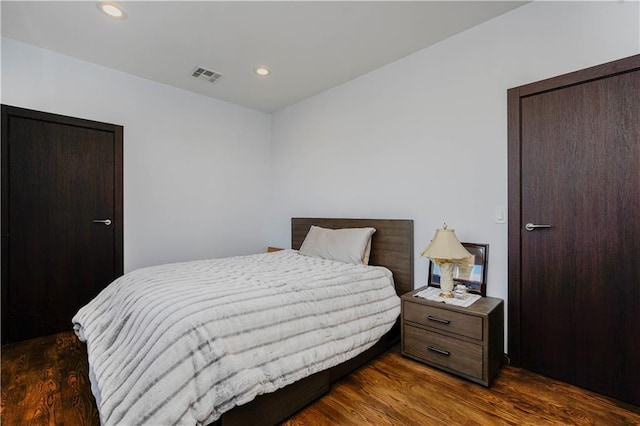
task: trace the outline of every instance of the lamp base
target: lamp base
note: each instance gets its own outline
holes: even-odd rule
[[[453,298],[454,296],[452,292],[454,287],[453,282],[453,273],[454,263],[450,261],[446,260],[442,260],[438,263],[441,271],[441,275],[440,284],[441,292],[439,296],[443,298]]]

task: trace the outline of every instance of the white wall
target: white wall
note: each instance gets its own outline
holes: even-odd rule
[[[124,129],[124,237],[125,271],[152,264],[260,252],[266,249],[266,216],[261,209],[268,204],[271,192],[269,156],[270,120],[269,115],[177,89],[4,38],[2,42],[2,103],[32,109],[122,125]]]
[[[293,216],[404,218],[415,219],[415,287],[426,284],[428,261],[418,255],[431,239],[436,228],[447,222],[461,240],[489,244],[488,295],[507,299],[507,225],[494,223],[494,208],[507,206],[507,89],[513,87],[640,53],[639,2],[536,2],[530,4],[279,112],[273,116],[272,141],[274,196],[271,243],[289,245],[288,219]]]

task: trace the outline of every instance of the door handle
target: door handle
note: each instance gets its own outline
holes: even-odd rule
[[[94,220],[91,222],[96,223],[101,223],[107,226],[111,225],[112,221],[109,219],[105,219],[103,220]]]
[[[525,225],[525,229],[528,231],[532,231],[538,228],[551,228],[552,226],[553,225],[542,224],[538,224],[528,223]]]

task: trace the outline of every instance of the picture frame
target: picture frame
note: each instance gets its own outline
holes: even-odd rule
[[[478,294],[482,296],[486,296],[486,282],[489,244],[471,243],[464,242],[460,243],[472,254],[471,262],[467,263],[455,264],[453,274],[454,285],[461,284],[466,285],[468,293]],[[430,259],[429,266],[428,286],[440,288],[440,268]]]

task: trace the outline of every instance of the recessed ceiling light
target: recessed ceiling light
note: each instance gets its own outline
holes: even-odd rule
[[[104,14],[110,17],[118,19],[125,19],[127,16],[125,12],[121,8],[115,4],[110,2],[100,2],[97,6],[100,11]]]
[[[255,68],[254,67],[254,72],[259,75],[262,76],[266,76],[270,74],[270,70],[269,69],[265,67],[260,66]]]

